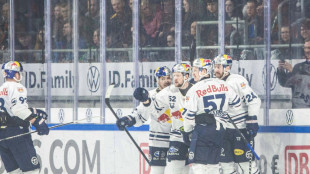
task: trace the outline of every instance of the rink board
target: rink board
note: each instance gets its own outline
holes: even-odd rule
[[[117,174],[129,173],[136,174],[149,174],[149,167],[140,155],[137,150],[128,137],[125,132],[117,131],[115,125],[100,125],[86,124],[84,125],[73,125],[52,131],[49,136],[43,136],[33,135],[34,142],[39,158],[42,163],[41,173],[55,173],[59,174],[64,173],[78,173],[82,174],[86,173]],[[309,158],[310,154],[310,127],[286,126],[276,126],[272,127],[261,127],[261,131],[256,138],[256,151],[262,159],[257,163],[262,172],[270,174],[274,172],[283,174],[296,173],[308,173],[310,166]],[[134,138],[146,154],[148,154],[148,126],[143,126],[139,128],[134,128],[130,130]],[[0,173],[4,172],[3,164],[1,166]]]

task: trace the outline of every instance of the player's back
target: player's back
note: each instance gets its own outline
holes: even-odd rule
[[[226,81],[239,96],[242,100],[240,109],[238,110],[233,110],[229,109],[228,112],[234,122],[237,126],[238,128],[242,129],[246,127],[246,125],[245,121],[247,116],[249,115],[249,105],[253,105],[250,108],[255,108],[255,110],[259,110],[260,106],[260,100],[258,96],[249,85],[247,80],[242,76],[237,74],[231,74],[227,77]],[[234,127],[232,124],[228,124],[227,127],[230,128],[234,129]]]
[[[189,97],[185,100],[189,100],[190,97],[193,97],[193,102],[188,104],[191,105],[188,107],[189,111],[195,113],[195,114],[208,113],[211,111],[218,110],[227,111],[229,107],[234,107],[235,105],[239,105],[240,107],[240,99],[232,89],[225,81],[213,78],[203,80],[199,82],[192,87],[188,93],[187,97]]]
[[[0,109],[5,110],[12,116],[14,115],[11,110],[18,102],[18,104],[27,105],[27,109],[28,108],[27,101],[27,93],[26,89],[22,84],[14,82],[5,82],[0,88]]]

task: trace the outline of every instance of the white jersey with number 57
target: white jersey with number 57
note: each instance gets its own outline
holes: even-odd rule
[[[241,107],[241,99],[234,91],[225,81],[213,78],[209,79],[203,80],[194,85],[188,92],[186,96],[186,104],[187,113],[184,120],[184,131],[188,132],[192,131],[195,125],[195,116],[200,114],[207,113],[211,111],[226,111],[229,109],[239,110]]]
[[[13,116],[17,116],[22,119],[24,120],[26,118],[31,115],[31,111],[28,109],[27,96],[27,91],[25,87],[21,84],[16,82],[5,82],[0,88],[0,109],[7,112],[9,115]]]

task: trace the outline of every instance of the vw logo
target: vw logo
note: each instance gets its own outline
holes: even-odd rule
[[[116,114],[119,118],[122,117],[122,110],[121,109],[117,109]]]
[[[87,122],[91,122],[92,120],[92,110],[88,108],[86,111],[86,114]]]
[[[271,91],[275,89],[277,82],[277,73],[276,69],[274,65],[270,64],[270,89]],[[262,76],[264,89],[266,89],[266,76],[268,75],[266,71],[266,66],[265,64],[263,69]]]
[[[89,91],[94,92],[95,92],[99,89],[100,85],[100,74],[98,68],[94,66],[92,66],[88,69],[87,78],[87,83],[89,90]]]
[[[294,117],[293,119],[294,114],[293,116],[293,111],[292,110],[288,110],[286,113],[286,122],[289,126],[290,125],[293,123]]]
[[[65,115],[64,110],[62,109],[60,109],[58,114],[59,122],[62,123],[63,123]]]

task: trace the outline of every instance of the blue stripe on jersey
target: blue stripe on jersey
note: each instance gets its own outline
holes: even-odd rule
[[[244,121],[246,117],[247,116],[243,116],[235,119],[231,119],[235,122],[240,120]]]
[[[239,103],[240,103],[240,99],[239,97],[237,101],[230,104],[228,105],[235,105]],[[233,101],[234,101],[234,100],[233,99]]]
[[[186,114],[190,117],[192,117],[196,116],[196,114]]]
[[[149,140],[156,141],[170,142],[169,141],[169,139],[165,140],[158,139],[154,138],[149,138]]]
[[[160,111],[164,108],[159,108],[158,104],[155,100],[155,105],[154,105],[156,110],[159,111]]]
[[[176,131],[172,131],[171,134],[183,135],[181,133]]]
[[[161,134],[165,134],[169,135],[169,133],[161,132],[150,131],[150,133]]]
[[[159,135],[149,134],[150,139],[151,137],[154,138],[159,138],[168,139],[171,137],[169,136],[165,136]]]

